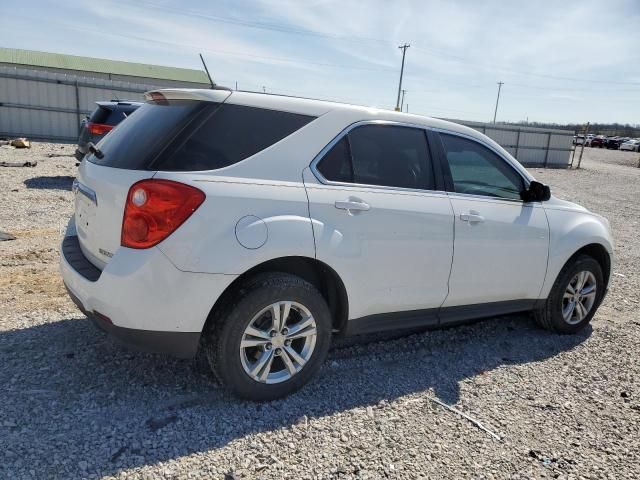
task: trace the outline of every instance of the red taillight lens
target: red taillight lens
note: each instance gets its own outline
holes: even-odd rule
[[[88,122],[87,125],[88,132],[94,135],[102,135],[107,133],[115,127],[111,125]]]
[[[156,245],[167,237],[186,221],[189,217],[205,200],[205,194],[197,188],[184,184],[167,180],[143,180],[133,185],[129,190],[124,213],[121,237],[121,245],[130,248],[144,249]]]
[[[156,102],[156,103],[164,105],[168,105],[168,102],[166,98],[162,93],[158,92],[150,92],[149,95],[152,101]]]

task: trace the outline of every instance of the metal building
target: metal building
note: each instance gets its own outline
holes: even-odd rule
[[[538,128],[521,125],[511,125],[475,122],[460,120],[448,120],[450,121],[468,126],[485,134],[491,138],[504,148],[521,163],[526,166],[535,166],[553,168],[567,168],[569,165],[571,152],[573,151],[573,138],[574,132],[570,130]]]
[[[209,83],[204,71],[59,54],[14,49],[0,48],[0,137],[26,136],[32,139],[65,142],[76,142],[82,118],[94,110],[96,101],[117,99],[142,100],[145,91],[161,87],[209,88]],[[526,166],[538,166],[564,168],[568,167],[572,146],[573,131],[535,128],[523,126],[473,122],[461,120],[450,120],[478,130],[492,138]]]
[[[80,121],[94,110],[96,101],[117,99],[142,100],[144,92],[155,88],[166,87],[206,88],[210,85],[204,71],[59,54],[15,49],[0,48],[0,137],[24,136],[37,140],[76,142],[79,131]]]

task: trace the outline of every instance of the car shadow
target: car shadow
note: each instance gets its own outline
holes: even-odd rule
[[[63,175],[64,176],[43,176],[33,177],[25,180],[24,183],[27,188],[40,189],[51,189],[71,191],[73,182],[75,177]]]
[[[387,336],[337,340],[318,378],[299,392],[285,399],[259,404],[238,400],[221,389],[209,372],[203,359],[189,361],[133,352],[117,344],[81,317],[0,333],[0,382],[3,392],[0,414],[0,478],[14,478],[31,469],[37,478],[74,478],[91,475],[113,475],[120,471],[223,447],[231,441],[256,432],[272,431],[356,407],[364,407],[419,392],[429,392],[450,405],[460,400],[460,382],[501,366],[540,361],[577,347],[591,335],[590,327],[576,336],[558,336],[539,329],[525,315],[514,315],[443,330],[423,332],[397,338]]]

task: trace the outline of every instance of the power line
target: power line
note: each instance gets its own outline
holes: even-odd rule
[[[211,21],[258,29],[274,31],[279,33],[312,36],[327,39],[365,43],[370,42],[392,44],[392,40],[370,37],[334,35],[309,29],[297,28],[282,24],[251,21],[234,18],[217,16],[191,10],[177,9],[147,1],[139,0],[135,5],[143,5],[185,16],[193,17]],[[605,80],[597,80],[553,75],[533,72],[521,71],[490,64],[484,64],[473,62],[470,58],[453,54],[446,50],[414,46],[419,50],[440,56],[449,60],[461,62],[467,65],[471,64],[518,75],[529,76],[576,82],[607,84],[615,84],[640,86],[640,82],[632,82]]]
[[[203,19],[221,23],[236,25],[250,28],[274,31],[281,33],[286,33],[311,36],[330,39],[359,42],[368,42],[391,43],[391,41],[377,38],[339,35],[334,35],[309,29],[297,28],[283,24],[264,22],[251,21],[235,18],[217,16],[191,10],[178,9],[155,3],[141,0],[132,5],[131,3],[120,0],[111,0],[122,3],[135,7],[140,5],[144,5],[152,8],[166,11],[180,15]]]
[[[234,18],[217,16],[191,10],[178,9],[142,0],[133,5],[121,0],[112,0],[132,6],[145,5],[154,9],[162,10],[185,16],[250,28],[268,30],[280,33],[311,36],[335,40],[365,43],[370,42],[392,44],[392,40],[368,37],[334,35],[309,29],[304,29],[292,27],[282,24],[251,21]],[[561,76],[527,71],[521,71],[503,67],[493,64],[484,64],[475,62],[469,58],[453,54],[446,50],[422,47],[413,45],[417,49],[441,57],[447,60],[462,63],[466,65],[474,65],[485,68],[523,76],[529,76],[574,82],[640,86],[640,82],[631,82],[607,80],[599,80]],[[321,64],[310,62],[288,60],[292,62],[305,63],[323,66],[334,66],[338,68],[354,68],[375,70],[374,68],[360,67],[353,67],[345,65]],[[237,55],[250,56],[249,54],[233,53]],[[390,69],[381,69],[378,71],[390,71]],[[272,57],[260,57],[268,60]],[[230,54],[232,52],[223,52]]]
[[[581,78],[561,76],[549,74],[526,71],[516,70],[489,63],[478,63],[467,57],[451,54],[450,52],[431,48],[427,48],[419,46],[414,46],[418,50],[428,52],[433,55],[439,56],[447,60],[457,62],[466,65],[475,65],[486,69],[497,70],[516,75],[527,76],[574,82],[602,84],[627,85],[640,86],[640,82],[633,82],[609,80],[600,80]]]
[[[238,52],[205,48],[197,45],[154,39],[130,34],[116,33],[108,31],[99,31],[74,25],[70,25],[67,27],[79,31],[88,32],[92,34],[133,39],[153,43],[159,43],[175,47],[175,46],[192,48],[195,52],[198,49],[207,52],[214,53],[236,57],[243,57],[287,63],[295,64],[321,66],[328,67],[368,71],[384,72],[389,73],[394,72],[394,69],[382,67],[369,67],[318,62],[294,59],[282,57],[275,57]]]

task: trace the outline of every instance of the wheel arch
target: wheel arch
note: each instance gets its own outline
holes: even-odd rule
[[[611,257],[605,246],[599,243],[590,243],[577,250],[565,263],[566,264],[573,260],[580,255],[587,255],[595,259],[599,264],[602,270],[605,285],[608,285],[611,274]]]
[[[609,285],[612,271],[613,263],[612,255],[605,244],[596,241],[592,241],[565,255],[565,260],[560,262],[554,262],[554,267],[548,270],[543,289],[542,294],[540,298],[547,298],[556,279],[559,274],[564,267],[581,255],[587,255],[595,259],[599,264],[602,270],[605,286]]]
[[[233,297],[236,293],[249,279],[261,273],[274,272],[286,273],[297,276],[307,281],[316,287],[324,298],[328,305],[332,316],[333,329],[340,333],[344,333],[348,317],[349,305],[347,292],[344,283],[335,270],[328,265],[314,258],[299,256],[287,256],[267,260],[249,269],[236,278],[224,291],[218,298],[211,310],[203,327],[203,332],[207,332],[213,325],[214,313]]]

